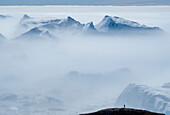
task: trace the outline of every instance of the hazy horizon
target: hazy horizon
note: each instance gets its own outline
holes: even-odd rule
[[[141,0],[143,1],[137,0],[138,1],[134,0],[120,0],[122,1],[118,0],[23,0],[25,1],[21,0],[12,0],[14,1],[8,0],[0,0],[0,6],[17,5],[105,5],[122,6],[147,6],[152,5],[150,6],[155,5],[170,5],[170,0],[163,0],[165,1],[159,0],[149,0],[151,1],[145,0]]]

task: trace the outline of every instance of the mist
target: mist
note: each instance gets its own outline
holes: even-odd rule
[[[27,114],[36,115],[40,114],[43,115],[51,114],[69,115],[78,114],[108,107],[113,107],[116,99],[125,87],[130,83],[144,84],[151,86],[158,86],[168,82],[170,82],[169,76],[170,72],[170,51],[169,28],[170,23],[168,20],[168,12],[162,12],[168,11],[169,7],[146,7],[146,9],[150,9],[147,14],[143,14],[142,7],[132,7],[128,8],[120,7],[108,7],[110,10],[101,12],[93,12],[89,17],[89,10],[99,9],[101,10],[105,7],[91,7],[85,12],[84,7],[80,8],[86,14],[83,16],[75,9],[78,7],[74,7],[72,13],[68,13],[69,7],[64,7],[47,7],[44,14],[40,8],[37,12],[36,7],[26,7],[27,9],[20,7],[15,8],[11,7],[1,7],[3,14],[12,16],[8,19],[0,21],[1,25],[0,32],[8,39],[4,40],[0,40],[0,88],[1,94],[0,101],[4,102],[5,107],[2,107],[4,113],[8,113],[12,112],[17,115]],[[126,9],[129,14],[126,18],[134,20],[150,26],[158,26],[166,32],[166,35],[162,36],[155,35],[143,36],[139,35],[131,36],[103,36],[66,34],[61,36],[60,33],[55,33],[57,39],[53,40],[32,40],[28,41],[19,40],[15,40],[16,37],[28,30],[18,29],[18,24],[25,13],[37,19],[54,19],[59,17],[62,18],[69,15],[84,23],[92,21],[95,23],[99,22],[105,14],[124,16]],[[10,95],[13,100],[11,101],[4,101],[5,95]],[[161,12],[154,13],[153,9],[160,10],[158,9],[164,10]],[[58,12],[48,13],[53,9]],[[131,11],[136,9],[135,13]],[[17,10],[19,9],[24,9],[21,11]],[[30,11],[36,11],[33,13]],[[111,11],[115,11],[112,14]]]

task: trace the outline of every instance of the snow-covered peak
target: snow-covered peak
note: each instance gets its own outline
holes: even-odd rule
[[[0,15],[0,19],[5,19],[10,17],[12,16],[4,15]]]
[[[28,34],[39,34],[43,31],[41,30],[40,29],[35,27],[35,28],[32,29],[25,33]]]
[[[35,18],[31,18],[31,17],[27,15],[23,15],[25,16],[21,19],[19,26],[21,29],[22,33],[32,28],[41,28],[42,30],[46,30],[54,34],[57,32],[60,34],[62,33],[75,34],[82,33],[80,32],[87,33],[91,32],[89,33],[96,32],[101,34],[99,35],[121,35],[122,31],[123,32],[125,33],[123,35],[127,33],[128,34],[137,34],[146,35],[147,33],[150,34],[150,33],[155,31],[156,32],[161,31],[159,30],[161,29],[153,27],[155,28],[145,26],[133,21],[131,21],[118,17],[113,17],[106,15],[100,23],[95,26],[94,26],[93,22],[88,23],[86,24],[82,24],[78,21],[69,16],[65,19],[53,19],[43,20],[39,20]]]
[[[37,23],[33,20],[35,19],[31,17],[26,14],[20,19],[19,26],[19,27],[23,27],[22,28],[21,30],[26,29],[30,28],[28,29],[33,28],[33,26]]]
[[[95,29],[93,22],[89,22],[91,23],[88,23],[83,27],[88,28]]]
[[[47,31],[45,31],[35,27],[36,28],[33,28],[30,30],[24,33],[15,39],[29,40],[34,39],[34,40],[39,39],[50,39],[55,37],[53,36]]]
[[[97,23],[96,28],[101,32],[108,32],[109,29],[113,27],[114,27],[115,23],[110,16],[105,16],[103,20],[98,24]]]
[[[27,21],[25,20],[33,19],[31,17],[26,14],[25,13],[23,17],[22,17],[20,22]]]
[[[123,24],[134,27],[147,27],[147,26],[139,24],[138,22],[134,22],[134,21],[127,20],[123,18],[116,16],[113,17],[106,15],[103,20],[104,21],[108,20],[106,21],[112,21],[117,24]]]
[[[68,23],[69,22],[76,22],[76,20],[69,16],[67,18]]]
[[[31,17],[26,14],[24,14],[23,19],[30,19]]]
[[[71,33],[74,32],[75,34],[75,30],[77,33],[79,31],[80,33],[80,31],[84,25],[82,24],[78,21],[77,21],[69,16],[70,17],[65,18],[67,19],[62,19],[57,23],[55,24],[56,30],[64,30],[65,32],[68,31]]]
[[[97,30],[101,32],[105,32],[105,33],[107,32],[116,33],[112,31],[133,31],[144,32],[144,31],[146,32],[150,32],[154,30],[157,31],[161,29],[154,27],[148,27],[144,25],[142,25],[138,23],[133,21],[127,20],[126,19],[115,16],[113,17],[106,15],[102,21],[98,24],[96,26]]]
[[[82,29],[83,32],[97,32],[96,28],[94,26],[93,22],[89,22],[91,23],[88,23],[85,25],[84,26]]]
[[[115,21],[115,23],[125,24],[130,26],[133,27],[147,27],[147,26],[139,24],[140,23],[128,20],[125,19],[120,17],[115,16],[111,18],[113,19],[111,20]]]
[[[73,26],[77,27],[75,26],[82,26],[82,24],[78,21],[77,21],[71,17],[69,16],[68,15],[67,19],[64,19],[60,21],[58,25],[61,27],[63,26],[64,27]]]
[[[59,23],[59,24],[62,23],[73,23],[78,22],[76,20],[69,16],[65,19],[61,19]]]

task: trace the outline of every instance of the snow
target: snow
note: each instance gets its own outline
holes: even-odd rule
[[[106,15],[102,21],[98,24],[97,23],[96,27],[98,31],[107,33],[110,32],[117,30],[117,32],[124,30],[125,31],[149,31],[149,32],[161,30],[159,28],[153,27],[148,27],[144,25],[142,25],[136,22],[127,20],[116,16],[113,17]],[[116,34],[115,32],[112,34]]]
[[[110,28],[114,27],[115,23],[110,16],[105,16],[103,20],[98,24],[97,23],[96,28],[99,30],[97,31],[104,32],[108,32]]]
[[[97,31],[93,23],[94,22],[90,22],[86,24],[85,24],[83,28],[82,27],[82,32],[88,33],[92,33],[96,34],[97,32]]]
[[[34,40],[41,39],[49,39],[54,37],[51,35],[50,34],[48,31],[39,30],[41,29],[35,27],[35,28],[32,29],[25,33],[24,33],[18,37],[14,39],[21,40],[33,40],[36,39]]]
[[[88,23],[86,24],[82,24],[78,21],[69,16],[65,19],[56,19],[48,20],[50,19],[44,20],[38,20],[29,16],[25,14],[21,20],[19,24],[19,28],[26,31],[30,31],[26,33],[29,33],[33,31],[28,30],[30,29],[35,28],[43,29],[41,30],[46,31],[53,33],[54,33],[53,36],[57,35],[58,36],[56,33],[61,33],[65,34],[66,32],[71,34],[74,35],[78,34],[77,35],[81,33],[86,34],[91,34],[96,35],[94,34],[100,33],[101,34],[106,33],[106,35],[110,35],[110,31],[111,32],[114,30],[118,30],[114,32],[113,31],[112,35],[117,34],[117,35],[121,35],[122,30],[131,32],[134,34],[142,33],[145,30],[144,34],[145,33],[149,33],[161,31],[159,28],[154,28],[141,25],[139,23],[123,19],[123,18],[116,17],[106,16],[104,18],[100,23],[95,26],[94,26],[93,22]],[[134,33],[133,31],[138,31],[138,33]]]
[[[115,23],[125,24],[130,26],[133,27],[145,27],[146,29],[147,26],[139,24],[139,23],[133,21],[127,20],[123,18],[115,16],[111,18]]]
[[[124,90],[118,98],[115,104],[115,106],[121,106],[125,104],[127,106],[125,107],[130,107],[146,109],[151,111],[160,112],[166,113],[169,112],[170,100],[170,88],[158,87],[151,87],[144,85],[129,84]]]
[[[4,15],[0,15],[0,19],[2,19],[0,20],[10,18],[12,16]]]

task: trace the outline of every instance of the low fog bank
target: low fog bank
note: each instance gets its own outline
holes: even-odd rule
[[[28,113],[32,111],[31,107],[35,110],[43,110],[36,113],[39,114],[44,111],[53,113],[68,114],[77,114],[81,112],[93,111],[94,110],[113,106],[116,99],[125,87],[130,83],[146,84],[152,86],[157,86],[160,84],[168,82],[169,78],[169,49],[170,49],[169,45],[170,41],[166,38],[134,37],[96,37],[92,36],[70,37],[70,36],[63,39],[55,40],[26,41],[14,40],[0,41],[0,80],[2,96],[11,94],[17,95],[16,100],[9,103],[18,108],[11,111],[21,111],[23,107],[17,105],[16,103],[22,103],[22,97],[30,103],[35,103],[41,105],[38,109],[31,104],[29,104]],[[54,105],[50,103],[47,97],[49,97],[62,102],[61,106],[56,106],[57,102]],[[41,101],[47,104],[45,106],[41,103]],[[29,100],[23,97],[28,96]],[[7,108],[11,106],[7,103]],[[57,108],[51,108],[51,106],[55,106]]]

